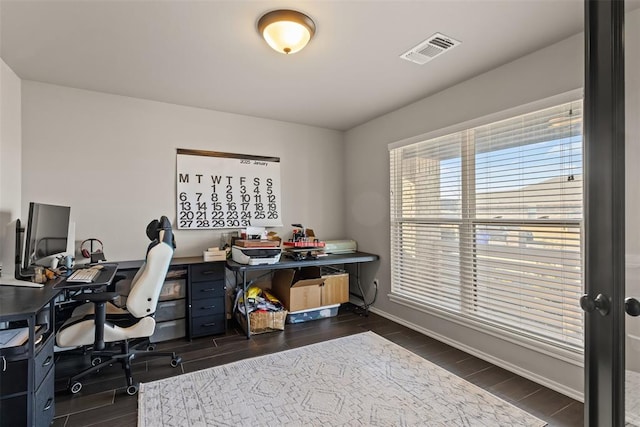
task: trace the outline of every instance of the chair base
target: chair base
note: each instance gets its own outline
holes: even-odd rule
[[[102,351],[95,351],[91,352],[91,367],[86,369],[71,377],[69,380],[68,390],[74,394],[78,393],[82,388],[82,384],[81,379],[89,375],[115,363],[120,363],[124,371],[127,385],[126,392],[130,395],[135,395],[138,390],[138,384],[134,382],[131,367],[131,363],[135,358],[160,357],[171,357],[170,365],[175,368],[180,365],[182,359],[173,352],[164,352],[148,350],[138,350],[131,348],[146,343],[146,340],[133,346],[130,345],[129,341],[124,341],[120,343],[120,352]],[[106,360],[101,360],[104,356]]]

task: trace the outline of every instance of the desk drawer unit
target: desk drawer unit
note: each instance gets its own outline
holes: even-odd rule
[[[55,412],[54,396],[55,390],[55,380],[54,369],[50,370],[35,394],[35,426],[49,426],[54,418]]]
[[[0,425],[15,426],[27,425],[40,426],[49,426],[55,414],[54,395],[54,337],[51,333],[42,345],[37,348],[35,356],[30,358],[24,358],[13,360],[5,358],[0,376]],[[33,371],[33,384],[29,384],[29,370]]]
[[[219,262],[210,262],[190,265],[188,279],[188,338],[224,333],[226,329],[225,295],[226,291],[224,261]]]
[[[169,268],[159,295],[159,300],[154,317],[156,321],[156,327],[154,333],[150,338],[150,342],[154,343],[186,337],[185,316],[186,318],[186,291],[187,283],[186,278],[187,272],[186,268],[179,266],[173,266]],[[132,281],[139,269],[119,270],[119,274],[127,277],[116,284],[116,291],[121,294],[120,300],[120,304],[126,304],[126,299],[131,287]]]

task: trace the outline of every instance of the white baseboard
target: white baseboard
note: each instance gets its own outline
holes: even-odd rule
[[[529,371],[525,370],[518,366],[506,361],[502,360],[456,341],[421,326],[414,324],[396,316],[380,310],[373,306],[369,310],[374,313],[435,339],[493,364],[521,376],[583,403],[584,399],[583,392],[569,388],[564,385]]]

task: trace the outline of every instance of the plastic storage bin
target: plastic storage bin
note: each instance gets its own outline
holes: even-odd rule
[[[156,322],[161,322],[169,320],[179,319],[185,317],[186,310],[185,305],[185,299],[180,299],[178,300],[163,301],[158,303],[155,314],[155,318]]]
[[[178,279],[176,280],[165,280],[160,294],[159,301],[164,301],[176,299],[185,298],[186,294],[186,279]]]
[[[178,319],[176,320],[156,323],[155,330],[154,334],[150,338],[150,342],[154,343],[164,341],[185,337],[186,324],[185,319]]]
[[[311,309],[296,311],[298,312],[291,312],[287,315],[286,319],[286,323],[290,324],[301,323],[314,320],[325,318],[333,317],[337,315],[339,310],[340,304],[335,304]]]

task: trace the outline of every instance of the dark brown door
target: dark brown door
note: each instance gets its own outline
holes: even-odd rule
[[[585,227],[585,294],[580,301],[585,313],[585,426],[624,426],[625,366],[625,156],[624,37],[624,0],[585,0],[585,88],[584,111]]]

